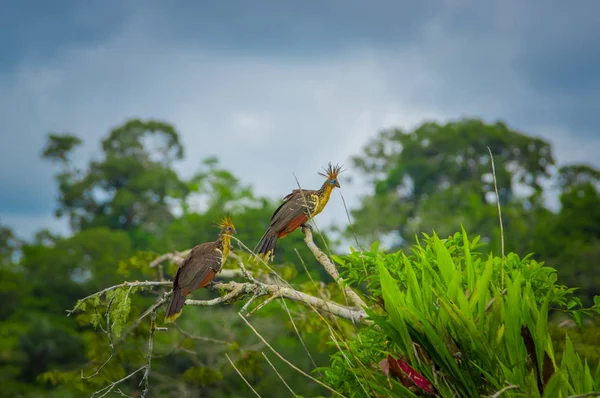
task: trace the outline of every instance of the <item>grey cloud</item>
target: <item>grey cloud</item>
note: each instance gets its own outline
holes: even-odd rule
[[[186,160],[176,166],[185,177],[193,174],[203,156],[218,155],[223,165],[256,188],[257,193],[280,198],[296,186],[292,173],[296,174],[304,187],[318,186],[322,179],[315,173],[329,161],[346,163],[377,130],[394,125],[410,127],[426,118],[444,121],[464,115],[506,120],[513,127],[554,140],[558,158],[596,161],[599,143],[591,137],[589,112],[595,109],[594,97],[576,107],[577,97],[589,94],[576,76],[557,85],[549,67],[534,73],[540,54],[556,54],[544,37],[554,30],[535,19],[536,7],[507,1],[486,9],[478,2],[447,2],[432,11],[418,8],[401,10],[401,6],[361,9],[355,3],[339,10],[324,2],[315,21],[307,10],[273,4],[269,13],[249,3],[233,10],[220,3],[204,9],[165,9],[164,2],[141,9],[107,40],[69,49],[41,66],[21,65],[17,74],[0,76],[0,105],[8,114],[0,120],[3,142],[9,142],[5,131],[12,131],[18,146],[0,145],[0,183],[11,191],[0,199],[0,213],[23,214],[47,210],[55,195],[50,169],[38,159],[45,132],[68,131],[81,135],[86,144],[78,159],[81,164],[99,152],[99,139],[112,127],[131,117],[155,117],[175,123],[186,147]],[[346,216],[340,202],[319,217],[322,222],[344,222]],[[343,186],[347,201],[353,205],[364,189],[362,185]],[[573,32],[570,40],[584,48],[585,35]],[[574,31],[589,29],[589,22],[572,22]],[[572,58],[583,65],[593,48]],[[599,78],[589,68],[587,81]]]

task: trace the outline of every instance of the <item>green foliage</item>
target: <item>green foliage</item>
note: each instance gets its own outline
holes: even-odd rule
[[[80,146],[82,143],[81,139],[75,136],[68,134],[49,134],[47,143],[45,148],[43,149],[42,156],[48,159],[59,161],[66,165],[69,161],[69,155],[71,154],[75,147]]]
[[[357,226],[357,232],[369,242],[378,239],[381,234],[397,232],[404,241],[410,241],[415,234],[433,229],[447,228],[446,233],[457,230],[462,222],[468,229],[489,234],[493,229],[493,200],[489,197],[494,191],[488,147],[494,156],[501,204],[506,207],[514,202],[516,206],[522,206],[516,199],[514,191],[517,184],[523,185],[531,191],[527,199],[529,205],[537,206],[542,189],[541,181],[549,175],[549,168],[555,163],[549,142],[511,130],[504,123],[486,124],[476,119],[465,119],[443,125],[426,122],[409,133],[396,129],[384,131],[365,146],[363,155],[353,157],[354,166],[363,173],[374,186],[375,192],[373,196],[365,196],[362,207],[353,211]]]
[[[364,147],[363,153],[353,158],[354,165],[372,185],[373,194],[364,196],[360,207],[352,211],[355,222],[354,229],[347,228],[345,233],[348,238],[355,232],[365,247],[378,240],[394,243],[392,249],[407,248],[416,235],[435,229],[441,236],[449,235],[463,226],[489,244],[494,251],[499,252],[501,243],[489,148],[493,154],[504,228],[505,250],[519,254],[534,253],[535,258],[556,268],[563,283],[581,288],[578,294],[588,306],[594,296],[600,294],[600,280],[595,269],[600,257],[600,171],[590,165],[574,164],[560,166],[556,175],[552,176],[551,171],[555,161],[550,143],[511,129],[501,122],[488,124],[476,119],[462,119],[444,124],[426,122],[411,131],[392,129],[382,132]],[[555,193],[544,190],[542,182],[552,178],[560,190],[561,209],[557,214],[544,206],[543,197]]]
[[[473,119],[444,124],[426,123],[408,134],[395,129],[381,134],[355,162],[355,173],[362,171],[375,189],[353,213],[358,236],[370,251],[333,255],[347,281],[373,301],[372,318],[379,327],[359,328],[350,322],[330,320],[343,353],[332,342],[328,323],[301,303],[286,302],[296,324],[292,326],[285,308],[276,300],[249,318],[268,342],[300,368],[308,372],[314,367],[296,333],[296,327],[316,363],[331,365],[316,372],[349,396],[389,395],[389,390],[409,397],[423,391],[398,375],[391,364],[402,359],[429,379],[435,374],[443,392],[496,392],[506,380],[525,381],[515,393],[535,392],[538,386],[532,361],[524,361],[524,343],[513,321],[518,318],[528,326],[541,361],[546,350],[557,369],[546,385],[546,397],[571,385],[570,395],[598,383],[598,373],[589,371],[573,352],[582,353],[594,369],[598,362],[598,326],[588,317],[600,304],[591,305],[600,284],[596,271],[599,255],[600,173],[589,165],[562,166],[557,179],[561,192],[561,210],[557,214],[543,207],[541,184],[554,161],[549,143],[514,131],[500,123],[489,125]],[[215,220],[227,212],[233,216],[240,241],[252,249],[268,225],[270,216],[282,200],[259,197],[212,156],[200,161],[198,171],[185,182],[172,167],[185,153],[174,126],[161,121],[131,119],[111,130],[102,141],[102,155],[80,170],[71,159],[81,140],[72,134],[50,134],[42,156],[61,167],[56,177],[59,192],[58,215],[69,216],[74,234],[66,238],[42,230],[29,242],[20,242],[9,229],[0,227],[0,371],[3,395],[25,397],[85,397],[145,364],[150,321],[133,322],[170,287],[138,288],[123,285],[104,294],[92,294],[127,280],[157,280],[161,269],[148,266],[161,253],[185,250],[216,237]],[[263,346],[237,315],[243,303],[186,309],[175,327],[155,332],[150,396],[250,396],[250,391],[225,358],[226,352],[262,397],[281,396],[284,386],[262,356]],[[346,298],[302,242],[303,236],[299,231],[278,242],[276,263],[271,266],[290,283],[306,293],[344,303]],[[505,294],[501,295],[501,260],[497,257],[484,258],[478,251],[482,243],[461,233],[443,241],[430,236],[409,255],[397,250],[387,253],[376,241],[391,234],[395,248],[432,229],[447,237],[463,224],[496,252],[500,243],[487,145],[495,157],[506,237]],[[294,391],[307,397],[330,394],[274,357],[274,365]],[[255,275],[269,272],[233,241],[234,248]],[[125,394],[139,397],[141,373],[119,387]],[[545,314],[561,308],[574,319],[545,325]],[[557,282],[557,273],[540,261],[558,269],[561,283],[581,287],[581,300]],[[194,299],[214,298],[218,293],[202,289],[191,294]],[[178,264],[169,261],[164,268],[165,278],[173,277]],[[111,356],[109,336],[115,346],[114,356],[98,374],[88,378]],[[331,246],[330,236],[314,236],[320,247]],[[389,379],[379,368],[390,353]],[[517,183],[530,191],[517,197]],[[522,258],[518,254],[533,252],[535,256]],[[414,350],[408,350],[410,340],[418,344]],[[163,307],[156,318],[162,325]],[[64,310],[75,307],[69,318]],[[231,260],[224,267],[237,267]]]
[[[374,273],[378,278],[366,281],[375,303],[381,303],[383,308],[368,312],[375,325],[361,332],[348,350],[344,349],[333,356],[325,378],[338,391],[351,396],[368,396],[368,391],[391,396],[420,396],[424,391],[398,375],[391,375],[389,381],[377,364],[389,354],[400,358],[433,384],[437,394],[449,397],[475,397],[494,394],[508,383],[519,388],[505,392],[505,396],[560,396],[597,391],[600,387],[600,378],[592,379],[590,366],[579,357],[567,335],[560,362],[555,355],[554,345],[548,330],[548,312],[551,306],[564,307],[577,305],[572,300],[573,289],[557,284],[556,271],[529,258],[521,259],[512,253],[507,256],[502,272],[502,259],[491,255],[486,259],[475,249],[477,240],[469,241],[464,231],[442,240],[435,235],[414,246],[412,255],[408,256],[401,252],[388,254],[375,250],[364,254],[354,253],[340,260],[355,283],[365,280],[360,277],[365,266],[369,274]],[[586,312],[600,314],[600,307],[596,306]]]
[[[79,139],[70,135],[59,136],[51,134],[43,157],[51,159],[62,159],[65,168],[57,177],[60,194],[57,216],[68,215],[73,229],[78,230],[96,226],[103,226],[130,231],[141,230],[147,232],[156,232],[160,224],[172,220],[173,216],[168,205],[169,201],[184,198],[187,194],[187,187],[171,168],[172,162],[183,157],[183,148],[180,143],[178,135],[173,126],[163,122],[153,120],[143,121],[132,119],[110,131],[109,136],[101,142],[104,158],[100,161],[92,161],[87,171],[77,170],[69,165],[66,155],[77,144],[82,143]]]

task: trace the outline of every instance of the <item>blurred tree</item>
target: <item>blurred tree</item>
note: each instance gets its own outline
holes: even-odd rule
[[[148,326],[145,321],[127,336],[126,344],[118,344],[116,357],[94,379],[82,380],[79,373],[82,368],[90,375],[107,357],[107,337],[98,326],[100,309],[89,308],[86,313],[68,319],[64,314],[78,299],[124,280],[154,279],[159,275],[147,265],[160,253],[186,250],[201,242],[216,239],[215,221],[225,213],[232,214],[238,233],[236,237],[252,249],[268,224],[271,214],[279,202],[256,196],[250,186],[243,184],[214,157],[204,158],[196,174],[187,181],[180,180],[172,165],[183,156],[183,148],[173,127],[163,122],[130,120],[110,132],[102,142],[103,157],[84,167],[75,163],[74,149],[83,143],[74,135],[50,135],[42,156],[61,165],[57,179],[60,194],[57,216],[68,215],[75,235],[66,240],[43,229],[24,249],[19,266],[22,280],[32,280],[26,287],[6,291],[9,297],[21,297],[26,311],[11,311],[10,325],[21,328],[18,335],[0,339],[0,347],[6,342],[20,358],[2,380],[16,379],[15,391],[24,392],[26,383],[34,397],[43,392],[57,396],[77,396],[88,394],[121,377],[140,363],[148,338]],[[199,339],[188,338],[173,329],[155,335],[155,354],[165,358],[153,363],[154,384],[160,396],[178,396],[182,394],[201,394],[213,396],[239,396],[248,389],[223,355],[228,352],[248,377],[256,383],[263,396],[271,396],[272,384],[278,380],[256,349],[256,339],[237,315],[238,306],[217,307],[185,312],[178,324]],[[261,310],[262,316],[254,321],[268,340],[299,366],[308,370],[312,365],[290,323],[281,321],[282,308],[273,306]],[[299,232],[282,242],[274,268],[299,283],[309,280],[295,252],[296,247],[314,277],[324,273],[302,241],[304,235]],[[139,317],[166,287],[153,292],[137,292],[132,298],[129,319]],[[305,379],[295,371],[279,369],[290,384],[305,389]],[[304,336],[316,359],[320,355],[314,348],[321,343],[321,336]],[[215,292],[203,290],[194,293],[194,298],[215,297]],[[206,344],[203,336],[211,336],[226,342]],[[171,278],[176,266],[170,263],[164,277]],[[129,387],[136,391],[139,380]],[[304,328],[313,327],[304,319]]]
[[[86,361],[81,331],[75,319],[65,317],[65,311],[81,296],[109,284],[117,283],[119,279],[115,271],[115,265],[132,255],[131,242],[124,231],[111,231],[106,228],[96,228],[80,232],[69,238],[63,239],[42,231],[33,242],[22,246],[22,254],[19,262],[8,268],[4,262],[1,268],[0,294],[3,304],[0,311],[0,369],[0,378],[5,393],[9,396],[18,396],[27,390],[34,396],[39,396],[42,385],[36,383],[38,376],[49,369],[80,366]]]
[[[600,171],[588,165],[574,164],[561,167],[558,174],[558,185],[560,189],[560,211],[551,222],[546,225],[545,231],[539,234],[534,247],[535,252],[552,266],[558,269],[560,278],[564,282],[581,288],[580,295],[586,304],[591,304],[594,296],[600,294],[600,275],[597,270],[600,265]]]
[[[14,261],[14,257],[17,252],[22,244],[22,242],[16,237],[11,229],[7,227],[0,224],[0,267],[4,268],[10,266]]]
[[[360,207],[353,211],[357,227],[356,232],[368,242],[379,239],[390,233],[397,238],[394,243],[412,242],[416,234],[434,229],[443,236],[458,229],[461,223],[476,234],[482,234],[484,240],[494,238],[490,235],[497,223],[494,188],[488,146],[494,156],[500,201],[506,214],[505,221],[509,229],[512,222],[519,224],[522,214],[541,207],[542,181],[550,175],[550,167],[555,163],[549,142],[510,129],[503,123],[488,124],[476,119],[466,119],[442,125],[428,121],[411,132],[394,129],[381,132],[379,136],[366,145],[362,154],[353,158],[354,164],[374,187],[373,194],[364,196]],[[514,238],[517,245],[526,231],[520,231]]]
[[[82,143],[80,139],[69,134],[61,135],[51,134],[43,153],[44,158],[62,163],[63,171],[56,176],[59,184],[59,205],[57,216],[68,215],[74,231],[96,226],[106,226],[111,228],[150,233],[156,233],[160,227],[174,218],[170,205],[185,199],[187,192],[187,185],[181,181],[172,167],[173,162],[183,158],[183,150],[178,134],[173,126],[162,121],[132,119],[110,131],[109,136],[102,141],[103,159],[91,162],[88,169],[84,172],[73,165],[70,156],[73,149]]]

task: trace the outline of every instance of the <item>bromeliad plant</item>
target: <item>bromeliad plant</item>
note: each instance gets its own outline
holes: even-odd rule
[[[522,259],[512,253],[504,259],[491,255],[485,256],[476,251],[478,239],[469,241],[464,231],[444,240],[434,235],[415,246],[412,255],[408,256],[401,252],[386,254],[375,245],[370,252],[354,252],[347,256],[334,258],[345,269],[345,276],[351,283],[363,285],[378,305],[368,312],[373,323],[332,357],[330,367],[321,369],[329,385],[346,396],[408,396],[472,397],[489,396],[566,397],[600,390],[600,364],[593,373],[587,362],[576,353],[567,334],[562,360],[557,361],[548,330],[548,313],[551,308],[566,308],[581,327],[583,315],[598,312],[598,296],[594,308],[583,309],[580,302],[571,296],[574,290],[558,284],[556,271],[528,257]]]

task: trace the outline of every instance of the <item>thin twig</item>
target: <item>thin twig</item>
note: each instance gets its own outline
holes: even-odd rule
[[[275,293],[261,303],[246,315],[248,317],[252,316],[255,313],[265,306],[267,305],[275,299],[279,297],[280,297],[279,292],[275,292]]]
[[[287,305],[285,300],[282,299],[281,301],[288,315],[294,329],[304,349],[311,361],[314,367],[314,368],[318,368],[315,361],[314,360],[299,331],[295,323]],[[321,372],[319,370],[319,375],[323,376]]]
[[[162,298],[157,301],[154,305],[150,307],[139,317],[136,320],[121,336],[119,342],[123,341],[127,337],[129,333],[135,329],[140,325],[142,320],[150,314],[157,311],[159,308],[167,302],[173,291],[169,291],[164,294]]]
[[[150,327],[148,343],[148,348],[145,369],[143,377],[138,386],[144,385],[144,389],[142,393],[141,398],[145,398],[149,391],[149,378],[151,367],[151,362],[153,350],[153,339],[154,333],[156,329],[156,310],[151,313]]]
[[[98,394],[104,393],[97,398],[102,398],[104,397],[109,393],[119,384],[129,379],[139,372],[145,369],[147,365],[144,365],[128,375],[119,380],[114,382],[100,390],[97,391],[92,394],[91,397],[92,398],[96,397],[97,393]]]
[[[498,398],[506,392],[510,390],[517,389],[521,388],[519,387],[521,386],[515,385],[510,384],[508,385],[491,396],[489,397],[492,398]]]
[[[322,382],[303,371],[297,367],[292,363],[285,358],[274,349],[262,336],[242,314],[238,313],[238,314],[242,319],[268,348],[283,361],[295,370],[315,382],[337,395],[344,397],[344,395],[336,391]]]
[[[346,215],[347,215],[349,225],[351,229],[358,249],[362,252],[363,250],[360,244],[355,231],[354,228],[354,224],[352,223],[350,213],[346,204],[345,199],[340,189],[339,194],[342,200]]]
[[[126,394],[121,390],[117,388],[115,392],[119,394],[120,396],[128,398],[132,398],[132,397]]]
[[[258,283],[260,283],[253,277],[252,273],[247,270],[242,260],[239,256],[234,253],[230,253],[229,256],[236,260],[240,269],[242,276],[247,280],[251,282]]]
[[[287,383],[282,376],[268,358],[264,352],[261,352],[264,357],[269,364],[275,372],[279,377],[284,384],[292,394],[293,397],[297,397],[297,395],[291,388]]]
[[[232,366],[238,374],[248,386],[254,393],[257,397],[261,398],[260,394],[256,391],[238,369],[230,358],[226,352],[225,355],[228,360]]]
[[[504,288],[504,279],[505,257],[505,247],[503,226],[501,208],[500,200],[497,186],[497,182],[495,168],[495,164],[493,156],[490,148],[488,145],[488,151],[490,156],[492,169],[492,173],[497,203],[498,212],[500,229],[501,239],[501,285],[502,291]]]
[[[255,299],[259,297],[259,293],[257,290],[252,296],[244,305],[241,309],[240,312],[244,313],[247,312],[248,309]]]
[[[366,266],[365,262],[364,257],[362,254],[363,250],[360,244],[355,231],[354,226],[354,225],[351,220],[350,213],[347,207],[344,196],[343,196],[341,189],[339,193],[342,199],[344,207],[348,220],[349,225],[351,229],[356,243],[359,250],[360,250],[361,254],[360,259],[361,257],[364,273],[365,271],[365,276],[368,277],[369,275]]]
[[[107,306],[106,315],[106,329],[99,324],[100,329],[107,335],[108,342],[111,349],[111,353],[108,359],[92,374],[88,376],[84,376],[83,368],[81,370],[81,379],[86,380],[98,375],[101,370],[111,361],[115,354],[115,347],[113,343],[111,334],[110,329],[111,331],[110,320],[110,310],[114,297],[110,301]],[[94,308],[97,314],[97,307]]]
[[[231,342],[229,341],[214,339],[209,337],[194,335],[191,334],[182,329],[181,327],[176,324],[173,324],[176,329],[186,338],[193,339],[191,340],[196,340],[208,342],[220,344],[231,344]]]

